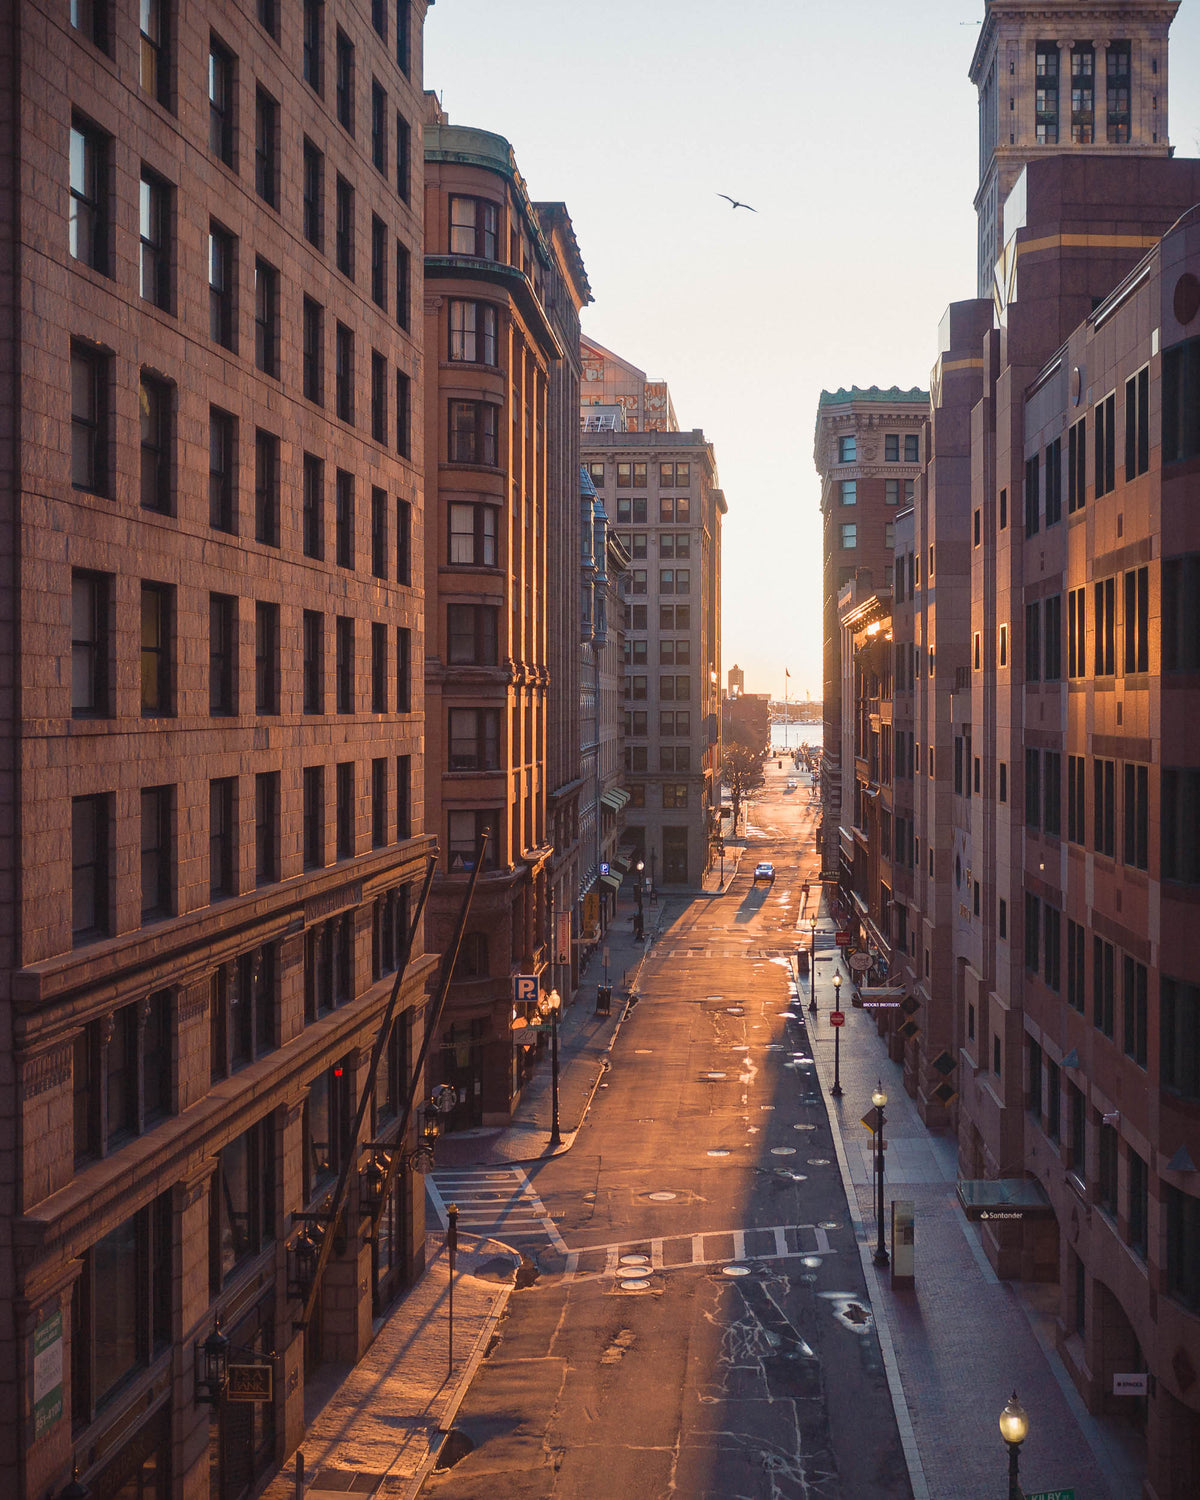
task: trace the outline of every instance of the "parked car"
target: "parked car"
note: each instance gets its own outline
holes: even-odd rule
[[[774,865],[770,862],[761,862],[756,865],[753,880],[756,885],[761,880],[773,885],[775,874]]]
[[[797,790],[798,782],[794,779],[789,778],[786,783],[785,790],[787,792],[793,792]]]

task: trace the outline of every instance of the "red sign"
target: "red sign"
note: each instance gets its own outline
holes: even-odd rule
[[[845,1013],[836,1010],[831,1012],[829,1018],[831,1026],[838,1027],[843,1026],[845,1022]]]
[[[835,933],[835,942],[838,947],[848,946],[852,940],[852,933],[848,930],[840,930]]]

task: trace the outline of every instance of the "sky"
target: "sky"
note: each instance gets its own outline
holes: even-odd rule
[[[713,445],[728,509],[723,532],[723,674],[735,662],[745,668],[747,692],[768,692],[794,700],[821,694],[819,481],[812,461],[818,394],[844,385],[927,386],[940,316],[949,302],[975,296],[975,190],[978,180],[976,92],[967,75],[983,12],[983,0],[841,0],[606,0],[435,0],[425,28],[425,86],[438,94],[451,121],[505,135],[534,200],[563,200],[571,216],[596,301],[583,312],[583,332],[669,385],[681,428],[702,427]],[[1200,156],[1200,0],[1184,0],[1171,31],[1169,129],[1178,156]],[[753,205],[756,212],[730,209],[721,192]]]

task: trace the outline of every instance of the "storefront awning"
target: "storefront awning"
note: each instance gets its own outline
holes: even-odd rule
[[[619,889],[622,882],[620,876],[611,873],[600,876],[601,884],[609,887],[614,890]]]
[[[1026,1218],[1049,1218],[1054,1216],[1053,1206],[1039,1182],[1032,1178],[987,1180],[963,1179],[958,1182],[957,1193],[967,1219],[1002,1220],[1020,1220]]]
[[[613,810],[619,812],[630,801],[630,792],[620,788],[612,788],[601,796],[601,802]]]

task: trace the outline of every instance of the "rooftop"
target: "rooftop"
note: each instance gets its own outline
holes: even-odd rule
[[[884,404],[917,403],[928,404],[930,392],[918,387],[903,389],[895,385],[885,389],[874,385],[869,388],[852,387],[848,389],[840,387],[837,392],[822,391],[819,400],[819,408],[868,402],[876,402]]]

